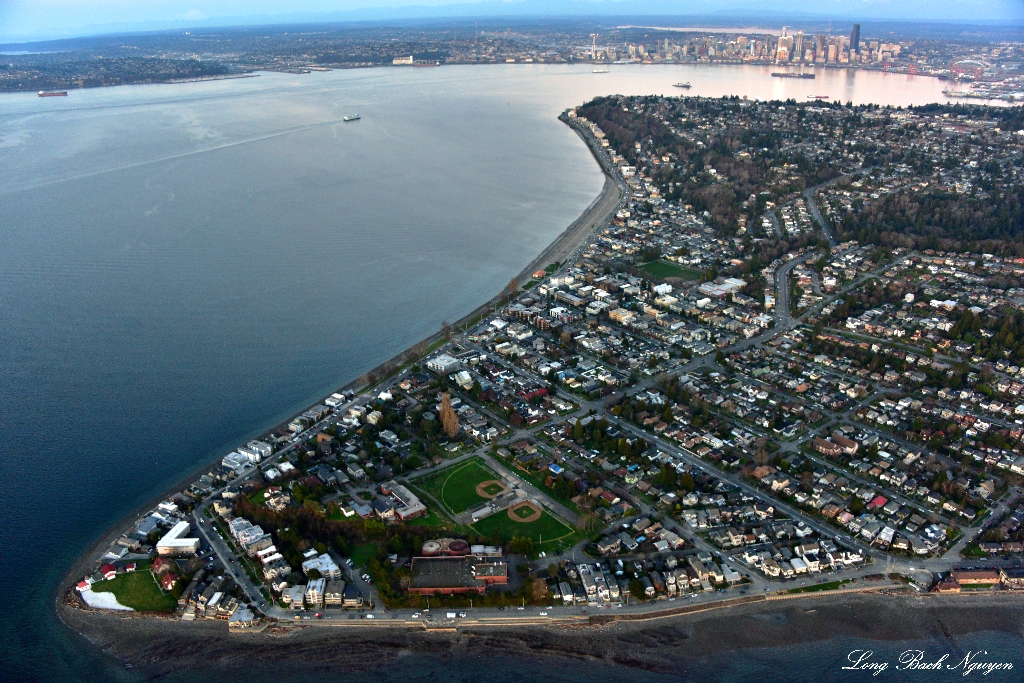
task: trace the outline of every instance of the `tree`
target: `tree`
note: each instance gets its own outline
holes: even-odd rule
[[[545,599],[548,593],[548,588],[546,582],[541,578],[534,578],[531,587],[532,599],[535,601],[540,601]]]
[[[410,349],[410,360],[417,360],[423,357],[429,348],[426,341],[420,341]]]
[[[459,433],[459,425],[458,418],[453,409],[449,395],[446,392],[442,397],[440,412],[440,417],[444,433],[450,438],[454,438]]]
[[[532,539],[528,537],[516,536],[510,542],[509,547],[511,554],[523,555],[528,557],[532,556],[534,549],[534,543]]]
[[[637,600],[642,600],[646,599],[646,592],[643,584],[638,578],[634,578],[629,581],[629,589],[630,595],[634,597]]]
[[[515,297],[519,290],[519,283],[516,278],[512,278],[509,283],[507,287],[508,298],[511,299]]]
[[[448,341],[450,341],[453,335],[454,331],[452,326],[447,320],[443,320],[441,328],[441,333],[444,338]]]

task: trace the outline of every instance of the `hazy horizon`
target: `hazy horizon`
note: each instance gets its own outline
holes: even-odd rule
[[[825,4],[808,0],[778,0],[769,4],[760,0],[694,0],[686,3],[675,0],[481,0],[473,3],[460,0],[297,0],[290,2],[279,0],[0,0],[0,43],[29,42],[105,34],[203,28],[353,21],[391,21],[407,19],[542,18],[683,17],[723,23],[742,21],[745,17],[780,22],[793,19],[854,21],[906,21],[1024,26],[1024,2],[1013,0],[835,0]]]

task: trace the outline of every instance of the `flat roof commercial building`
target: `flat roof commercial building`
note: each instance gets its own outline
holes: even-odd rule
[[[426,595],[441,594],[485,593],[487,586],[495,584],[506,584],[508,580],[507,563],[474,556],[461,557],[418,557],[413,559],[412,568],[412,581],[408,592]]]
[[[159,540],[156,547],[159,555],[166,556],[194,554],[198,551],[200,543],[200,538],[185,538],[184,536],[190,532],[190,524],[186,521],[180,521],[170,531]]]

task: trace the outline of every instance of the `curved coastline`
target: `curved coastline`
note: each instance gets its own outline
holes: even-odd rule
[[[264,631],[230,635],[221,623],[193,622],[185,627],[157,615],[115,613],[83,607],[73,586],[102,549],[112,542],[129,522],[187,484],[216,460],[212,458],[168,489],[114,524],[78,558],[58,587],[54,603],[59,621],[107,654],[155,676],[172,661],[176,668],[209,667],[242,671],[253,664],[248,654],[253,646],[260,648],[261,662],[286,668],[301,667],[317,655],[317,665],[373,668],[405,655],[488,657],[514,656],[525,651],[538,658],[599,662],[665,673],[678,671],[678,662],[740,650],[815,643],[837,637],[863,638],[888,642],[917,639],[943,639],[955,650],[957,636],[986,631],[1014,634],[1019,638],[1024,628],[1024,596],[955,596],[883,595],[876,590],[844,593],[840,591],[793,596],[777,601],[746,599],[710,604],[693,611],[670,609],[633,620],[597,619],[549,625],[537,624],[467,625],[456,632],[434,632],[409,624],[317,628],[280,624]],[[601,192],[581,215],[515,277],[521,283],[548,263],[564,260],[610,219],[622,199],[622,187],[597,148],[578,128],[570,126],[586,142],[606,177]],[[370,373],[382,378],[410,357],[411,349],[383,363],[343,387],[364,389]],[[489,312],[502,298],[500,293],[461,319],[457,325]],[[351,647],[326,650],[323,645],[343,642]],[[440,337],[438,332],[424,340],[428,345]]]
[[[576,127],[569,125],[570,129],[580,136],[597,162],[605,178],[601,191],[576,219],[514,277],[521,285],[529,280],[532,273],[553,262],[561,262],[582,245],[597,228],[606,225],[622,200],[623,190],[593,144]],[[94,562],[97,554],[121,535],[129,523],[185,487],[204,471],[217,463],[222,456],[218,455],[199,464],[174,484],[110,525],[89,547],[76,558],[57,587],[53,597],[58,616],[64,624],[71,626],[62,616],[62,608],[76,602],[82,608],[81,600],[74,594],[74,587]],[[395,356],[366,371],[342,386],[338,390],[358,390],[367,388],[369,377],[385,378],[391,370],[412,358],[416,347],[431,344],[440,339],[441,333],[437,332]],[[491,311],[503,299],[500,292],[454,323],[459,326]],[[563,113],[559,120],[568,123]],[[310,406],[323,396],[309,401]]]
[[[287,624],[257,632],[231,633],[221,624],[196,620],[183,629],[177,622],[105,613],[94,614],[68,609],[66,624],[109,655],[150,677],[165,675],[171,663],[176,669],[207,669],[223,674],[252,674],[252,648],[260,648],[259,664],[285,675],[303,670],[313,660],[321,670],[371,672],[411,655],[450,659],[521,657],[523,653],[536,662],[598,663],[658,673],[679,673],[689,668],[689,664],[738,652],[820,644],[834,639],[876,642],[879,654],[894,657],[908,642],[925,643],[937,654],[961,652],[960,638],[974,634],[999,634],[1019,638],[1024,622],[1024,596],[929,596],[868,593],[840,595],[822,593],[809,598],[748,604],[729,609],[717,609],[649,621],[618,621],[606,624],[462,626],[458,629],[438,630],[387,625],[322,628]]]

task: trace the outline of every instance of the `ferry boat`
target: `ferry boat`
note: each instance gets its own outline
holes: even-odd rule
[[[68,91],[39,91],[38,94],[39,97],[64,97],[68,96]]]
[[[609,69],[605,68],[597,68],[592,71],[592,73],[609,73]]]
[[[781,78],[815,79],[817,75],[813,73],[795,72],[772,72],[771,76]]]
[[[830,98],[829,96],[825,95],[808,95],[807,98],[821,101],[822,100],[829,100]]]
[[[673,84],[673,87],[685,89],[690,89],[692,85],[688,82],[680,82],[678,83]]]
[[[358,120],[362,117],[358,114],[354,114],[352,115],[348,115],[343,117],[343,121],[347,122],[352,121]]]

